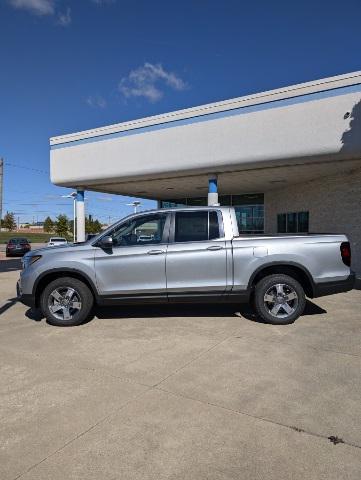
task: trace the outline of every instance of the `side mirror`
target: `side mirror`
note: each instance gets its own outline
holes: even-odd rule
[[[104,249],[111,249],[113,245],[113,240],[111,236],[104,236],[97,242],[97,246]]]

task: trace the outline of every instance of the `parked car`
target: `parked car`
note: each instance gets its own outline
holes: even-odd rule
[[[50,324],[62,326],[79,325],[87,319],[93,305],[183,302],[252,302],[259,318],[268,323],[285,324],[294,322],[303,312],[307,296],[313,298],[351,290],[356,276],[350,271],[351,251],[347,237],[341,234],[275,235],[239,235],[235,210],[229,207],[189,207],[187,208],[158,210],[131,215],[112,226],[90,242],[70,245],[64,248],[42,249],[26,254],[23,260],[23,267],[17,287],[19,299],[26,305],[40,308]],[[139,239],[137,231],[148,231],[149,239]]]
[[[60,237],[51,237],[48,242],[47,245],[49,247],[57,246],[60,245],[64,245],[68,244],[68,242],[66,238]]]
[[[31,246],[29,241],[25,238],[19,237],[15,237],[10,239],[9,240],[6,244],[6,255],[7,257],[14,256],[22,256],[31,250]]]
[[[94,238],[99,234],[92,233],[88,233],[86,239],[87,242],[93,238]]]

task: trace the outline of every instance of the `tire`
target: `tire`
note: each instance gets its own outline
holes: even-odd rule
[[[92,293],[86,284],[79,280],[71,277],[61,277],[51,282],[44,290],[41,295],[40,302],[40,306],[43,314],[46,318],[49,324],[57,326],[76,326],[82,324],[87,320],[93,305],[94,301]]]
[[[254,306],[257,314],[264,322],[277,325],[284,325],[293,323],[303,312],[306,304],[305,293],[303,288],[297,280],[287,275],[281,274],[274,274],[266,277],[259,281],[255,287],[254,302]]]

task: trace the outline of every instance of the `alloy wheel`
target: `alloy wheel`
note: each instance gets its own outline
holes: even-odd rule
[[[286,318],[294,313],[298,305],[298,296],[294,288],[287,284],[277,283],[270,287],[267,291],[264,296],[264,304],[269,314],[277,318]]]
[[[71,320],[74,316],[74,315],[80,311],[82,307],[81,298],[78,292],[74,288],[70,287],[59,287],[52,291],[49,296],[48,301],[48,307],[53,316],[59,320]]]

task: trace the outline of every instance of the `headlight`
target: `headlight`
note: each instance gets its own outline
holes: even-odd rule
[[[39,260],[42,256],[40,255],[25,255],[22,260],[23,269],[27,268],[29,266]]]

